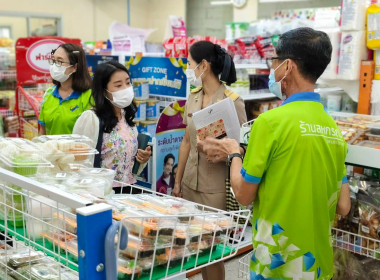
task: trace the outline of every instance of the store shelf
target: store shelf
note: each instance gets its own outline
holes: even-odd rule
[[[249,100],[255,100],[266,99],[275,98],[275,95],[269,92],[269,90],[252,90],[249,95],[241,95],[242,99],[246,101]]]
[[[380,169],[380,150],[356,145],[348,145],[348,152],[346,158],[346,164],[371,168]]]
[[[264,63],[256,63],[254,64],[235,64],[235,68],[238,69],[268,69],[268,66]]]

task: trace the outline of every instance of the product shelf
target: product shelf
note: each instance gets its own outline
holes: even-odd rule
[[[270,93],[268,89],[263,89],[265,90],[251,90],[249,94],[247,95],[241,95],[242,99],[245,101],[251,100],[255,100],[268,99],[275,98],[275,95],[271,93]]]
[[[238,69],[268,69],[268,67],[266,63],[255,63],[253,64],[235,64],[235,68]]]

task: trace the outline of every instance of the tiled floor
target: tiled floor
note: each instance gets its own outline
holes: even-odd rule
[[[243,256],[237,256],[237,257],[225,262],[225,269],[226,275],[225,279],[228,280],[242,279],[244,278],[239,278],[239,259]],[[198,274],[193,276],[187,279],[192,280],[202,280],[202,278],[201,273]]]

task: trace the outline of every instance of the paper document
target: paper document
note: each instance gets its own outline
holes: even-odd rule
[[[220,123],[220,119],[224,125],[225,131],[228,137],[234,139],[239,143],[240,137],[240,125],[238,117],[234,103],[231,98],[226,98],[210,106],[194,113],[192,117],[194,124],[197,130],[201,130],[211,124],[216,123]]]

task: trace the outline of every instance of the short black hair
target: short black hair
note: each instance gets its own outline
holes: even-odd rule
[[[174,171],[178,166],[178,164],[174,164],[173,168],[172,169],[172,173],[174,173]]]
[[[223,49],[217,44],[215,44],[209,41],[198,41],[191,46],[189,51],[192,57],[197,64],[201,63],[203,59],[207,61],[211,64],[211,69],[213,73],[216,77],[219,77],[219,74],[224,74],[221,72],[225,72],[225,77],[222,77],[222,81],[229,85],[236,82],[236,72],[234,63],[230,55]],[[226,64],[226,70],[224,68]]]
[[[102,121],[103,131],[109,134],[118,123],[118,119],[115,113],[113,104],[105,97],[105,90],[107,89],[107,85],[111,78],[114,73],[118,71],[122,71],[126,72],[129,77],[129,72],[127,68],[123,65],[118,62],[114,61],[109,61],[98,65],[95,71],[93,79],[92,94],[94,102],[94,110],[96,114]],[[135,117],[136,110],[136,106],[132,102],[130,105],[124,108],[125,119],[129,126],[133,127],[135,124],[133,120]]]
[[[82,47],[78,45],[70,43],[61,44],[57,49],[51,51],[52,56],[58,48],[64,49],[67,54],[69,59],[70,65],[77,65],[77,70],[72,75],[72,89],[77,92],[82,93],[90,89],[92,84],[92,81],[88,70],[85,53]],[[53,83],[60,86],[60,82],[53,79]]]
[[[328,36],[325,32],[320,31],[307,27],[303,27],[294,29],[284,33],[280,37],[276,49],[277,56],[284,60],[289,58],[294,60],[298,67],[301,75],[306,79],[314,83],[315,83],[325,70],[331,60],[332,47],[331,42]]]
[[[175,158],[173,154],[170,153],[166,155],[164,159],[164,166],[171,157],[173,160],[173,164],[175,162]]]

